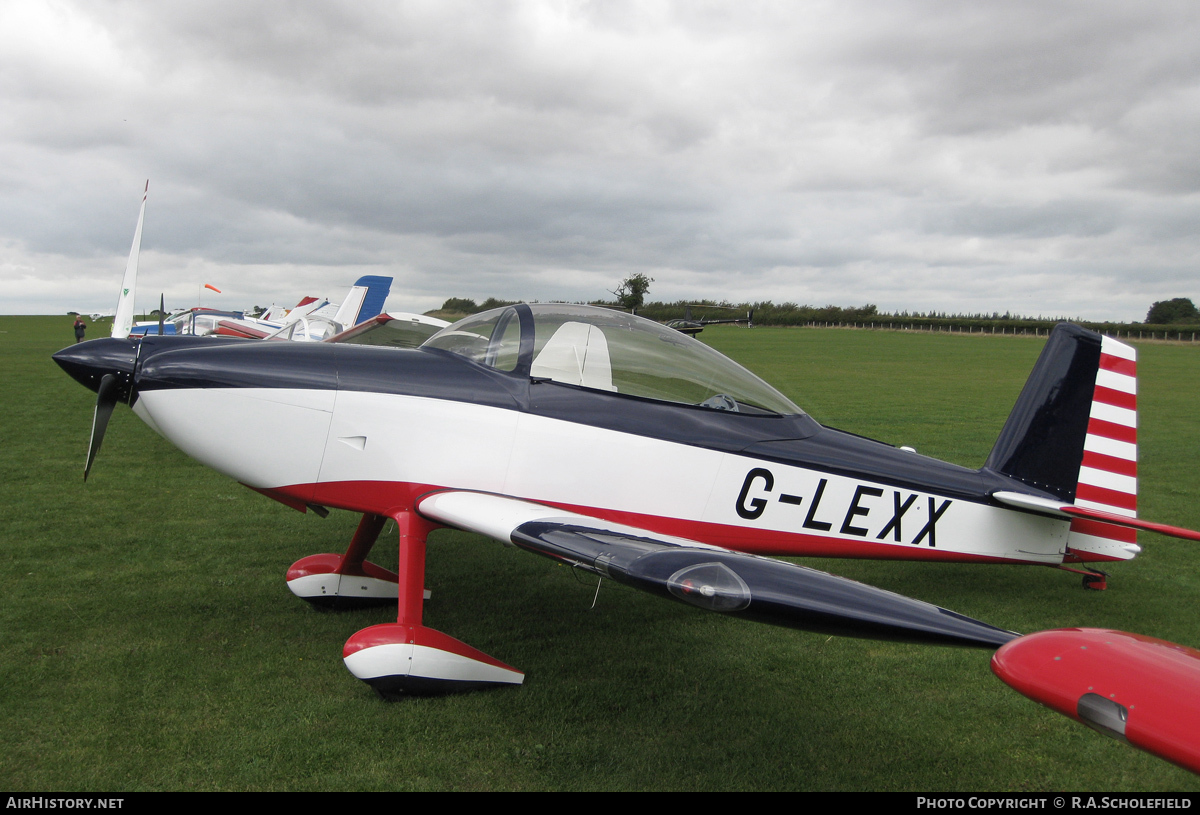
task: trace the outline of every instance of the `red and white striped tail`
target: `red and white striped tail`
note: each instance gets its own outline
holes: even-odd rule
[[[1134,348],[1106,336],[1102,341],[1101,352],[1076,492],[1075,505],[1132,518],[1137,516],[1137,465],[1136,352]],[[1092,520],[1074,519],[1067,545],[1080,560],[1129,560],[1140,552],[1136,530]]]

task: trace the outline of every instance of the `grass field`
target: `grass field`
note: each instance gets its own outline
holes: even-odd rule
[[[341,665],[341,643],[364,626],[394,619],[394,610],[318,614],[284,586],[283,573],[300,556],[345,548],[357,518],[337,511],[324,520],[287,509],[188,460],[124,409],[117,410],[90,482],[80,480],[94,396],[60,373],[49,355],[70,341],[70,318],[0,317],[4,522],[0,530],[0,733],[0,790],[908,790],[913,791],[1200,790],[1199,778],[1060,717],[1011,691],[990,673],[987,652],[834,639],[723,618],[606,585],[592,610],[593,586],[577,582],[570,570],[466,534],[438,531],[430,541],[426,622],[527,672],[523,688],[383,704]],[[709,328],[701,337],[771,381],[822,422],[974,467],[981,465],[1041,346],[1039,339],[857,331]],[[1142,534],[1143,556],[1113,568],[1108,592],[1086,592],[1076,576],[1045,568],[821,560],[807,563],[1020,631],[1079,625],[1122,628],[1200,647],[1200,555],[1194,544]],[[1200,348],[1148,343],[1140,347],[1140,514],[1154,520],[1199,529]],[[395,554],[381,545],[377,560],[394,566]]]

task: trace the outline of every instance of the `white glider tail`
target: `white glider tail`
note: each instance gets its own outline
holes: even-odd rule
[[[131,249],[123,279],[119,298],[115,314],[111,336],[115,338],[127,338],[132,330],[135,302],[135,289],[146,204],[148,193],[148,181],[147,179]]]

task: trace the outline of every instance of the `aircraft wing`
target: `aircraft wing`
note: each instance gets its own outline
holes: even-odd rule
[[[485,535],[505,544],[540,554],[644,591],[711,611],[803,630],[845,636],[923,643],[995,648],[1015,638],[1016,634],[926,603],[795,564],[746,554],[501,495],[462,491],[430,493],[417,502],[418,513],[438,523]]]
[[[220,320],[215,333],[222,336],[231,336],[255,339],[262,339],[269,335],[274,329],[265,330],[248,322],[232,320]]]
[[[1144,530],[1184,539],[1200,541],[1200,532],[1194,530],[1157,523],[1046,498],[1015,492],[999,491],[992,494],[994,499],[1006,505],[1038,514],[1068,519],[1077,518],[1102,522],[1140,530]]]
[[[993,655],[992,668],[996,675],[1020,693],[1094,729],[1166,759],[1198,774],[1200,769],[1200,651],[1185,646],[1140,635],[1105,629],[1062,629],[1034,633],[1010,642]]]

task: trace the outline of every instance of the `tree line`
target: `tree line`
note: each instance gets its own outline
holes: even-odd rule
[[[649,302],[636,309],[639,315],[661,322],[688,317],[714,319],[744,318],[751,314],[752,324],[761,326],[854,325],[859,324],[914,329],[923,327],[938,330],[960,330],[1017,331],[1051,327],[1059,322],[1071,322],[1105,333],[1133,331],[1158,331],[1183,329],[1194,324],[1200,331],[1200,321],[1134,322],[1089,321],[1078,317],[1056,316],[1028,316],[1010,313],[955,313],[940,311],[921,312],[917,311],[882,312],[873,304],[847,307],[828,305],[820,307],[790,302],[761,301],[746,303],[706,300],[681,301],[672,302]],[[450,298],[443,304],[442,311],[451,314],[470,314],[518,302],[489,298],[481,303],[462,298]],[[592,303],[617,308],[621,307],[616,300]]]
[[[652,278],[637,282],[632,291],[625,281],[614,293],[617,299],[592,303],[635,311],[640,315],[661,322],[685,318],[712,319],[750,318],[753,324],[765,326],[858,325],[907,329],[979,331],[1002,333],[1032,332],[1038,329],[1047,329],[1059,322],[1071,322],[1105,333],[1181,331],[1193,326],[1200,330],[1200,312],[1188,297],[1156,302],[1150,308],[1145,322],[1129,322],[1093,321],[1064,316],[1028,316],[1010,313],[952,313],[941,311],[915,312],[880,312],[875,304],[845,307],[832,305],[817,306],[787,302],[777,304],[772,301],[732,303],[728,301],[701,300],[645,303],[641,301]],[[450,314],[471,314],[517,302],[490,297],[481,303],[465,298],[448,298],[440,311]]]

